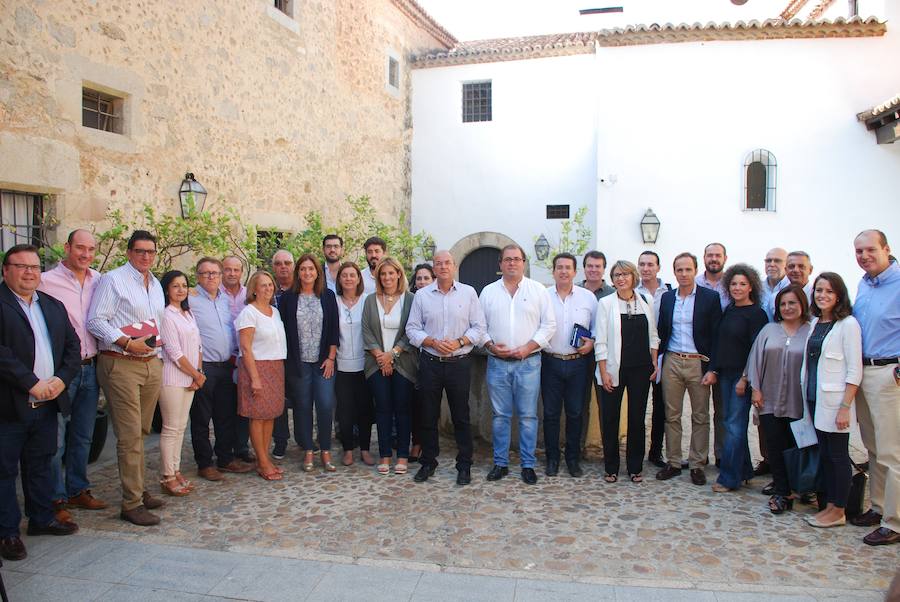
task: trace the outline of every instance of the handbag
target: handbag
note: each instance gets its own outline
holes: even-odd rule
[[[825,490],[824,476],[821,466],[820,450],[818,445],[792,448],[783,452],[785,467],[791,489],[801,494],[818,492]]]
[[[805,448],[817,444],[818,440],[811,414],[806,401],[803,401],[803,414],[800,419],[793,421],[789,423],[797,448]]]
[[[855,463],[851,461],[852,465],[856,471],[851,479],[851,483],[845,510],[845,515],[849,518],[862,514],[865,507],[865,496],[868,483],[868,473]]]

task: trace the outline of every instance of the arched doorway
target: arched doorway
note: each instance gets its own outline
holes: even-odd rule
[[[485,246],[477,249],[467,255],[460,264],[459,271],[459,280],[473,287],[479,295],[486,285],[497,280],[500,276],[499,265],[500,252],[499,248]]]

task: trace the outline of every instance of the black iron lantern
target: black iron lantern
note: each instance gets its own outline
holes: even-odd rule
[[[656,243],[658,236],[661,223],[657,216],[652,210],[648,208],[640,223],[643,242],[650,244]]]
[[[544,234],[540,234],[536,242],[534,247],[536,256],[539,261],[543,261],[548,257],[551,246]]]
[[[187,172],[181,184],[179,194],[182,214],[183,218],[187,218],[192,212],[202,212],[207,195],[207,191],[195,178],[193,173]]]

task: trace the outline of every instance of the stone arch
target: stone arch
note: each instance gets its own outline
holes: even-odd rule
[[[529,260],[526,264],[525,271],[525,276],[530,276],[530,253],[527,245],[522,244],[515,240],[501,233],[484,231],[471,234],[464,237],[455,243],[449,250],[455,261],[458,267],[465,257],[475,250],[484,247],[493,247],[500,249],[509,244],[519,244],[526,252],[529,256]]]

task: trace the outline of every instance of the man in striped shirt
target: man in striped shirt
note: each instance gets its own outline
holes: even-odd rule
[[[161,519],[147,510],[163,506],[162,501],[149,495],[144,486],[144,436],[149,434],[162,380],[162,364],[158,352],[158,336],[129,336],[122,330],[153,322],[158,330],[162,322],[164,310],[164,296],[160,283],[150,270],[156,259],[156,238],[146,230],[136,230],[128,240],[126,264],[103,275],[94,293],[88,317],[88,329],[98,340],[97,378],[107,400],[117,440],[118,467],[123,495],[121,518],[136,525],[147,526],[158,524]]]

